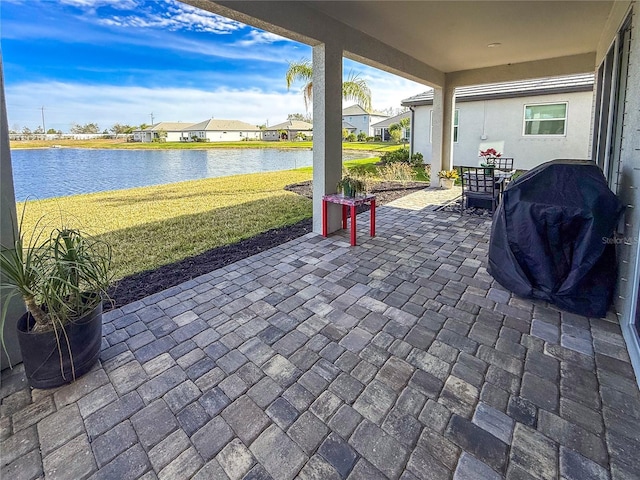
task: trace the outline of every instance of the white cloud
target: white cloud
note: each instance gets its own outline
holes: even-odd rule
[[[84,19],[104,25],[123,28],[150,28],[176,30],[184,30],[222,34],[227,34],[246,27],[245,25],[230,19],[172,0],[167,0],[162,4],[163,10],[145,9],[144,3],[138,3],[134,0],[125,0],[121,3],[117,0],[62,0],[77,7],[87,9],[89,13],[95,14],[96,7],[107,5],[122,10],[130,10],[130,15],[114,15],[108,16],[105,11],[100,12],[100,17]]]
[[[251,30],[246,38],[236,42],[236,44],[244,47],[261,44],[271,44],[280,41],[289,41],[289,40],[279,35],[269,32],[257,30]]]
[[[372,93],[372,104],[374,109],[379,110],[390,108],[396,109],[401,107],[401,101],[411,96],[424,92],[430,88],[425,85],[409,80],[403,78],[363,64],[349,60],[345,60],[344,65],[344,69],[347,76],[351,73],[356,74],[362,79],[366,81]]]
[[[58,0],[62,4],[80,8],[87,9],[92,11],[99,7],[106,6],[121,10],[129,10],[137,8],[139,4],[136,0]]]
[[[97,122],[102,130],[118,123],[135,125],[150,122],[150,113],[154,113],[154,121],[174,121],[197,122],[213,117],[220,119],[235,119],[258,125],[268,121],[271,125],[285,121],[288,114],[302,111],[302,100],[299,92],[279,93],[253,88],[240,89],[222,88],[207,90],[191,88],[170,88],[156,89],[137,87],[85,85],[73,83],[49,82],[45,83],[28,83],[6,86],[8,124],[11,128],[27,126],[33,129],[41,124],[41,105],[45,107],[45,127],[68,131],[73,123],[85,124],[91,122]]]

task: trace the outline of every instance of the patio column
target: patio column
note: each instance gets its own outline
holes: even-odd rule
[[[0,245],[9,246],[13,245],[16,237],[16,209],[9,142],[3,74],[2,59],[0,55],[0,169]],[[5,342],[12,365],[20,362],[21,358],[15,328],[15,322],[25,311],[24,304],[17,297],[10,302],[4,333]],[[4,349],[0,348],[0,370],[9,366]],[[4,292],[0,300],[0,312],[7,298]]]
[[[450,170],[453,166],[453,124],[455,108],[455,89],[446,85],[441,88],[434,88],[433,110],[432,117],[432,151],[431,174],[431,187],[439,187],[439,180],[437,173],[441,170]]]
[[[335,193],[337,184],[342,174],[342,145],[341,141],[342,95],[342,48],[335,43],[325,43],[313,47],[313,232],[322,233],[322,196],[327,193]],[[329,204],[327,231],[332,232],[338,230],[341,226],[341,210],[339,205]]]

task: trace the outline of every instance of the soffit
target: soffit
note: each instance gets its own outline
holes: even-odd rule
[[[369,1],[309,1],[304,4],[385,43],[441,71],[450,72],[583,54],[595,51],[613,5],[612,1]],[[500,43],[500,47],[488,48],[490,43]]]

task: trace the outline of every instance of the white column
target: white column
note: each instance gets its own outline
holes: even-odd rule
[[[2,59],[0,55],[0,169],[0,244],[7,247],[14,244],[16,236],[16,209],[9,142],[4,88]],[[15,322],[25,312],[24,304],[16,297],[9,306],[4,329],[4,340],[12,366],[20,362],[21,358],[15,328]],[[9,366],[4,349],[0,346],[0,367],[3,369]],[[6,291],[0,298],[0,312],[6,300]]]
[[[334,193],[342,174],[342,145],[341,141],[342,121],[342,49],[335,44],[323,44],[313,47],[313,232],[322,233],[322,196],[327,193]],[[328,232],[337,231],[341,225],[341,210],[339,205],[329,204],[328,219]]]
[[[448,170],[452,168],[453,164],[453,124],[455,108],[455,99],[454,88],[446,86],[442,88],[434,88],[434,94],[432,120],[432,151],[431,174],[431,186],[435,187],[439,186],[439,180],[437,173],[441,170]]]

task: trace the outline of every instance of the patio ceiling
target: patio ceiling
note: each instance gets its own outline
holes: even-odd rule
[[[346,57],[434,86],[443,84],[445,73],[456,86],[594,71],[596,54],[609,46],[600,44],[608,31],[613,11],[628,8],[629,1],[340,1],[270,1],[266,2],[242,1],[183,0],[193,5],[311,45],[337,40],[342,42]],[[465,74],[480,69],[490,70],[479,75]],[[489,44],[501,44],[492,49]]]
[[[491,2],[479,1],[348,1],[339,3],[328,1],[310,1],[309,6],[383,42],[445,73],[512,63],[519,63],[595,52],[612,6],[613,1],[495,1]],[[492,43],[501,43],[498,48],[487,48]]]

